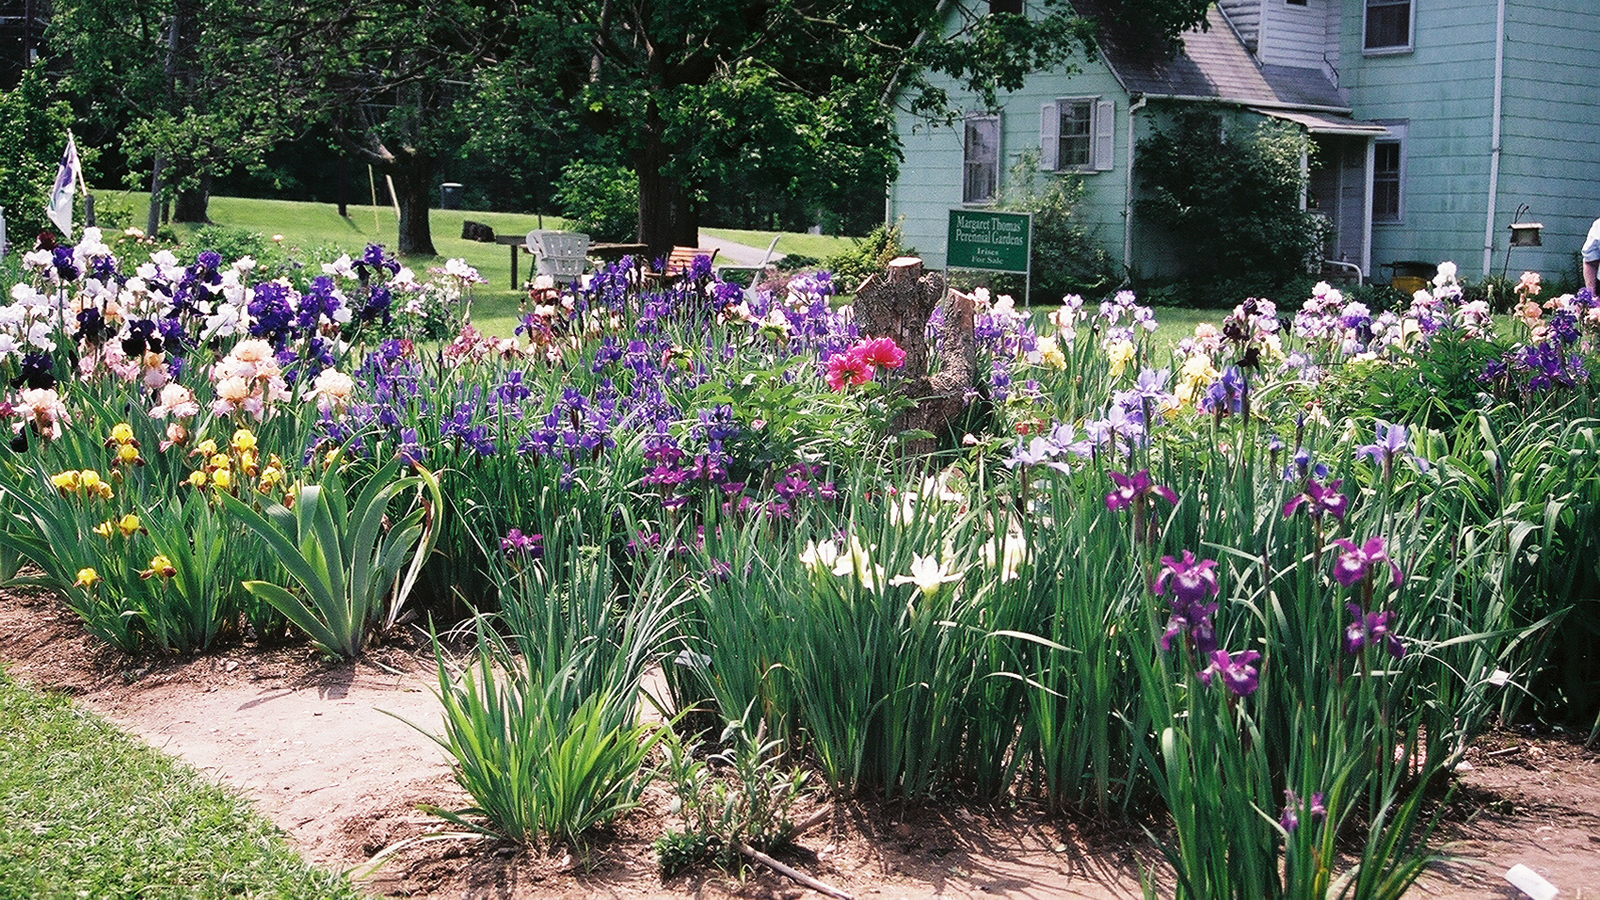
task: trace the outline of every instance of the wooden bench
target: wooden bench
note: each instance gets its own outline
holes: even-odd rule
[[[705,249],[696,247],[674,246],[666,260],[664,271],[657,273],[647,273],[647,279],[664,283],[675,281],[686,276],[692,268],[696,258],[704,256],[714,263],[718,252],[716,248]]]

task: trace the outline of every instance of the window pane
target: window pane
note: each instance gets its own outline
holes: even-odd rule
[[[999,155],[999,120],[994,118],[973,118],[965,122],[963,201],[970,203],[986,202],[993,199],[997,188]]]
[[[990,13],[1004,13],[1023,14],[1023,0],[990,0],[989,7]]]
[[[1373,220],[1379,222],[1400,222],[1401,150],[1399,142],[1375,142],[1374,153],[1373,197]]]
[[[1411,12],[1409,0],[1367,0],[1365,49],[1405,47],[1410,45],[1409,29]]]
[[[1090,101],[1065,102],[1060,105],[1059,150],[1059,168],[1064,169],[1089,166],[1091,161],[1092,138],[1091,119],[1092,107]]]

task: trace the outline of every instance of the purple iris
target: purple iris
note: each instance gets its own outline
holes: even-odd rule
[[[1330,514],[1336,519],[1343,520],[1348,510],[1349,498],[1340,491],[1341,480],[1330,481],[1325,487],[1313,479],[1308,479],[1305,491],[1286,502],[1283,511],[1284,518],[1290,517],[1303,506],[1314,520],[1320,520],[1324,514]]]
[[[1063,449],[1048,437],[1038,436],[1026,442],[1019,438],[1010,457],[1004,462],[1008,469],[1044,465],[1065,473],[1070,473],[1070,467],[1065,463],[1054,459]]]
[[[1211,663],[1198,674],[1203,683],[1209,686],[1214,677],[1220,677],[1226,687],[1237,696],[1244,697],[1253,693],[1259,687],[1259,672],[1254,663],[1261,658],[1257,651],[1247,650],[1234,654],[1218,649],[1210,654]]]
[[[1184,550],[1182,560],[1170,556],[1162,557],[1163,568],[1154,585],[1154,592],[1159,595],[1170,592],[1171,616],[1159,644],[1163,651],[1169,651],[1174,639],[1186,633],[1198,653],[1204,655],[1216,650],[1215,630],[1211,618],[1218,608],[1218,604],[1210,599],[1219,596],[1220,588],[1215,571],[1216,561],[1211,559],[1197,560],[1191,550]]]
[[[522,557],[534,559],[542,559],[544,554],[544,540],[542,534],[524,534],[519,528],[511,528],[501,541],[501,550],[509,557]]]
[[[1405,655],[1405,647],[1392,631],[1396,615],[1388,610],[1366,613],[1356,603],[1347,603],[1347,609],[1353,618],[1346,630],[1346,650],[1353,655],[1364,646],[1382,646],[1394,659],[1399,659]]]
[[[1337,539],[1333,543],[1341,548],[1342,552],[1335,564],[1334,571],[1335,578],[1344,586],[1350,587],[1367,578],[1378,563],[1386,563],[1392,572],[1394,585],[1398,587],[1403,579],[1401,568],[1387,555],[1383,538],[1375,535],[1359,547],[1348,539]]]
[[[1161,560],[1163,567],[1155,582],[1154,591],[1157,595],[1163,595],[1170,588],[1175,603],[1190,605],[1204,602],[1206,597],[1217,597],[1221,591],[1215,570],[1218,561],[1211,559],[1197,559],[1192,551],[1185,549],[1180,559],[1165,555]]]
[[[1294,791],[1285,789],[1285,804],[1280,820],[1280,824],[1285,832],[1292,834],[1299,825],[1299,811],[1304,803]],[[1325,819],[1327,812],[1324,792],[1315,792],[1312,797],[1309,811],[1314,821],[1320,821]]]
[[[1177,494],[1169,487],[1155,484],[1151,478],[1149,470],[1145,469],[1131,475],[1115,472],[1107,473],[1118,488],[1106,495],[1106,504],[1110,511],[1124,511],[1137,504],[1141,505],[1152,495],[1161,497],[1172,503],[1177,504]]]
[[[1402,424],[1390,424],[1379,419],[1376,428],[1376,443],[1359,446],[1356,451],[1357,457],[1370,456],[1374,461],[1387,467],[1396,456],[1408,453],[1410,445],[1407,428]]]

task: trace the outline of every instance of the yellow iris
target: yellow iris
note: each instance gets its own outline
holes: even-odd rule
[[[80,485],[80,473],[76,470],[66,470],[51,477],[51,481],[54,487],[64,495],[79,489]]]
[[[137,515],[132,513],[126,514],[117,521],[117,528],[121,531],[124,536],[130,536],[141,530],[142,525],[141,521]]]
[[[256,436],[248,429],[240,428],[234,434],[232,440],[232,447],[236,452],[243,453],[254,450],[257,446]]]
[[[102,579],[93,567],[87,567],[79,570],[76,574],[75,586],[91,588]]]
[[[197,470],[192,472],[188,479],[188,484],[193,487],[202,488],[206,485],[209,479],[207,473],[203,470]]]
[[[119,423],[112,428],[111,436],[112,441],[118,444],[126,444],[130,442],[135,438],[131,426],[127,423]]]
[[[109,539],[112,535],[114,524],[110,519],[93,527],[93,532],[98,535],[104,538]]]
[[[1120,377],[1129,362],[1134,358],[1135,352],[1134,345],[1125,339],[1113,340],[1107,347],[1106,351],[1111,364],[1111,377]]]
[[[141,578],[146,579],[153,577],[172,578],[177,574],[176,570],[168,556],[158,554],[151,559],[148,568],[140,572]]]
[[[118,448],[117,455],[119,461],[130,464],[140,461],[140,456],[139,449],[135,446],[131,444],[123,444]]]
[[[223,490],[227,490],[231,488],[232,482],[232,476],[229,470],[225,469],[219,469],[212,475],[212,481],[217,488]]]

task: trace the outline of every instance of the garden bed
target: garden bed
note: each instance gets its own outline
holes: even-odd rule
[[[65,692],[118,725],[247,795],[314,862],[334,868],[360,868],[385,849],[440,829],[438,819],[419,810],[421,804],[466,806],[470,800],[452,781],[446,758],[427,738],[386,711],[432,728],[439,717],[431,650],[404,634],[354,663],[329,663],[303,645],[236,648],[214,656],[153,659],[130,658],[89,638],[71,613],[45,592],[0,591],[0,657],[11,674],[40,688]],[[1011,808],[841,803],[831,824],[806,835],[782,859],[857,896],[1137,897],[1139,866],[1159,866],[1159,853],[1135,827],[1051,815],[1024,799]],[[1470,750],[1442,829],[1459,861],[1435,865],[1414,889],[1418,896],[1444,898],[1517,897],[1500,874],[1521,862],[1576,896],[1600,879],[1600,759],[1568,737],[1506,730],[1494,733]],[[706,870],[663,881],[651,845],[670,818],[665,790],[651,789],[642,808],[596,835],[584,863],[560,848],[551,853],[477,839],[415,843],[396,852],[365,882],[368,892],[390,897],[818,897],[768,872],[754,872],[744,881]]]

